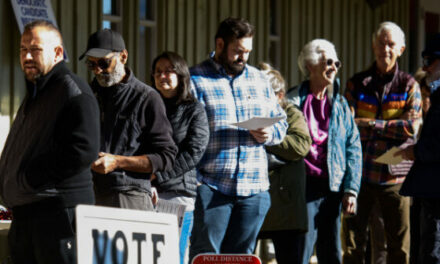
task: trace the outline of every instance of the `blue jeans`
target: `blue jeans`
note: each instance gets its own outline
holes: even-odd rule
[[[440,199],[437,198],[433,199],[424,198],[420,198],[421,207],[420,224],[420,243],[418,260],[419,259],[418,263],[429,264],[440,264]]]
[[[328,179],[310,179],[311,177],[307,178],[306,196],[308,215],[308,231],[305,236],[305,245],[303,257],[303,264],[308,264],[309,260],[313,253],[314,247],[316,242],[316,252],[319,264],[329,263],[342,264],[340,231],[341,227],[341,221],[340,216],[341,208],[342,194],[329,191],[329,186]]]
[[[193,211],[186,211],[184,215],[181,232],[179,245],[180,243],[180,264],[184,264],[184,260],[186,251],[188,244],[189,236],[193,226],[193,220],[194,216]]]
[[[252,254],[254,250],[256,239],[270,205],[270,196],[268,190],[249,197],[226,196],[204,184],[198,187],[194,213],[194,226],[191,234],[190,257],[189,264],[197,254],[204,253],[239,253]]]

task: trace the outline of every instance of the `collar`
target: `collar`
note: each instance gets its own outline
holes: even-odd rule
[[[242,72],[239,74],[232,77],[229,75],[227,73],[223,66],[215,60],[215,51],[213,51],[210,53],[209,60],[213,68],[219,73],[222,75],[227,76],[227,78],[232,79],[234,79],[238,77],[244,73],[246,70],[247,72],[247,62]]]
[[[26,81],[26,88],[31,97],[33,98],[46,87],[51,80],[54,79],[58,78],[59,76],[69,72],[69,71],[64,60],[54,65],[54,66],[47,74],[36,79],[36,83],[31,82],[27,80]]]
[[[327,95],[334,96],[336,96],[338,93],[340,89],[340,82],[339,78],[335,78],[334,82],[333,83],[333,89],[328,89],[327,87]],[[306,96],[310,91],[310,80],[304,80],[299,86],[299,91],[303,91]],[[331,94],[329,93],[334,92]]]
[[[381,73],[377,67],[377,65],[376,60],[370,68],[370,71],[380,80],[391,81],[397,74],[399,70],[398,62],[396,61],[395,65],[393,69],[390,73],[384,74]]]

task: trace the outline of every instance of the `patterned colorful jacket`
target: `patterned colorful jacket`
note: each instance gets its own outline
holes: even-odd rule
[[[356,74],[348,81],[345,96],[350,106],[355,111],[355,118],[368,118],[375,119],[375,124],[369,127],[359,127],[363,150],[363,180],[373,183],[380,184],[397,184],[403,182],[405,175],[400,174],[396,175],[392,175],[389,166],[377,163],[373,161],[392,147],[400,145],[410,138],[414,138],[421,123],[421,119],[416,119],[412,120],[407,118],[410,111],[413,110],[421,116],[421,95],[419,85],[411,75],[399,70],[397,63],[393,73],[389,75],[380,75],[374,63],[368,70]]]

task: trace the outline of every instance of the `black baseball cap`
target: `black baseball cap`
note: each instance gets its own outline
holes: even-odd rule
[[[121,35],[117,32],[110,29],[103,29],[94,33],[90,36],[88,40],[87,49],[79,58],[80,61],[85,56],[90,56],[100,58],[104,57],[112,52],[120,52],[125,50],[125,44],[123,39]]]

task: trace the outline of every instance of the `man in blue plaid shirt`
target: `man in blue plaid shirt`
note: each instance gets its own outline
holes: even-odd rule
[[[269,186],[265,145],[272,145],[280,143],[286,134],[287,125],[284,112],[278,103],[268,81],[260,71],[246,63],[252,48],[254,28],[248,21],[240,18],[229,18],[221,22],[215,37],[216,50],[210,58],[191,69],[192,89],[199,101],[205,105],[210,127],[210,140],[204,156],[199,165],[198,180],[201,185],[198,188],[194,216],[194,226],[191,237],[190,260],[199,253],[253,253],[256,238],[270,205]],[[230,124],[248,120],[254,117],[285,117],[271,126],[250,130],[236,127]]]

